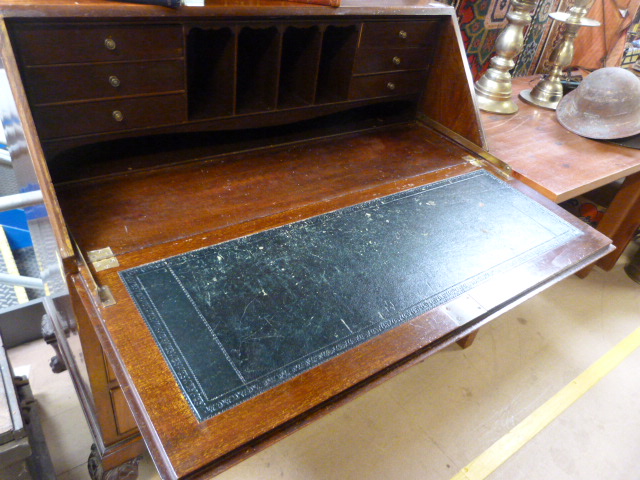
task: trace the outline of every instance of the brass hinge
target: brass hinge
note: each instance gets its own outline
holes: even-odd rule
[[[120,266],[117,259],[114,255],[110,247],[105,248],[91,251],[87,252],[87,256],[89,261],[93,267],[96,272],[97,272]]]
[[[107,307],[116,304],[115,298],[108,286],[98,286],[92,272],[90,272],[88,263],[91,263],[96,272],[102,270],[120,265],[118,261],[109,247],[102,249],[88,252],[84,254],[74,241],[73,243],[79,270],[82,276],[88,284],[86,286],[91,295],[98,300],[103,307]]]
[[[111,306],[117,304],[110,289],[108,286],[102,286],[97,288],[98,294],[103,307]]]
[[[485,158],[480,158],[476,156],[470,155],[465,155],[460,158],[475,166],[486,169],[488,166],[487,162],[491,162],[490,163],[493,168],[492,171],[507,180],[511,177],[512,171],[511,169],[505,170],[501,165],[497,165],[489,159]]]

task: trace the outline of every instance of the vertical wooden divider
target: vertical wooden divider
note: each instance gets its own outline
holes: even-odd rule
[[[235,30],[228,27],[206,26],[193,26],[188,30],[186,42],[187,72],[187,78],[189,105],[189,118],[212,118],[233,115],[234,111],[234,96],[229,94],[235,89]]]
[[[279,92],[280,78],[282,66],[283,39],[285,26],[281,25],[277,25],[276,28],[277,29],[276,42],[277,47],[275,56],[277,57],[274,62],[275,70],[273,73],[275,77],[272,88],[273,102],[269,104],[274,109],[278,109],[279,99]]]
[[[320,72],[322,59],[324,52],[324,37],[327,25],[319,25],[320,33],[319,42],[318,63],[314,81],[314,85],[313,104],[319,104],[318,93],[319,89],[321,70]]]
[[[310,105],[314,104],[321,47],[321,34],[317,26],[286,26],[283,32],[281,57],[278,108],[286,108]]]
[[[238,32],[236,97],[237,105],[236,110],[238,114],[251,113],[274,110],[277,104],[277,97],[281,42],[282,38],[279,27],[273,26],[244,27]]]
[[[322,44],[322,50],[318,77],[317,98],[317,103],[333,103],[347,100],[348,96],[358,39],[359,25],[352,25],[338,26],[330,25],[325,29]]]
[[[235,115],[237,114],[237,91],[238,71],[237,73],[238,65],[238,40],[240,27],[236,26],[231,27],[233,34],[233,49],[232,80],[232,89],[229,93],[232,99],[233,108],[232,110],[232,114]]]

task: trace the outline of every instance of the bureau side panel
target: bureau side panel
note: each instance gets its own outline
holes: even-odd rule
[[[419,107],[420,112],[480,147],[486,149],[486,142],[480,119],[472,81],[467,61],[461,46],[460,36],[455,17],[449,17],[442,22],[438,45],[436,49],[435,58],[427,79],[421,103]]]

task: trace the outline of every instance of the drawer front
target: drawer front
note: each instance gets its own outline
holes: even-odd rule
[[[373,22],[364,24],[360,45],[360,48],[379,48],[383,47],[394,48],[419,47],[425,47],[429,44],[429,40],[433,38],[431,30],[437,26],[433,21],[409,21],[405,22]]]
[[[118,387],[110,390],[111,400],[116,424],[117,434],[122,435],[131,432],[138,427],[137,426],[121,389]]]
[[[355,59],[354,69],[354,73],[358,74],[404,70],[414,70],[427,68],[431,55],[431,48],[417,48],[405,49],[401,48],[389,49],[364,49],[360,48]]]
[[[179,60],[164,61],[84,65],[50,66],[27,67],[25,74],[25,80],[28,96],[32,105],[72,101],[168,92],[185,90],[184,79],[184,63]]]
[[[91,62],[108,62],[130,60],[147,60],[182,57],[183,53],[182,29],[179,25],[111,26],[102,24],[98,25],[54,25],[39,24],[35,25],[20,25],[14,28],[15,44],[23,64],[28,66]]]
[[[424,84],[425,71],[418,71],[416,72],[409,72],[362,76],[353,78],[351,83],[349,99],[354,100],[380,97],[396,95],[406,95],[419,93]]]
[[[130,99],[116,100],[36,107],[33,110],[35,122],[41,137],[47,139],[99,133],[103,133],[180,123],[187,120],[186,95],[164,95]]]

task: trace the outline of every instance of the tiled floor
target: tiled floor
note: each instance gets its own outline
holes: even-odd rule
[[[586,280],[570,277],[482,328],[475,343],[466,351],[452,346],[367,393],[324,418],[222,474],[220,480],[260,479],[321,480],[415,480],[449,479],[640,325],[640,286],[626,276],[620,263],[611,273],[595,270]],[[493,480],[544,479],[616,480],[640,478],[638,459],[640,445],[640,348],[488,477]],[[43,426],[59,480],[89,479],[86,465],[91,439],[67,373],[53,375],[47,364],[52,352],[42,341],[15,348],[9,352],[14,368],[28,369],[32,388],[43,411]],[[159,478],[149,458],[142,460],[140,480]]]

